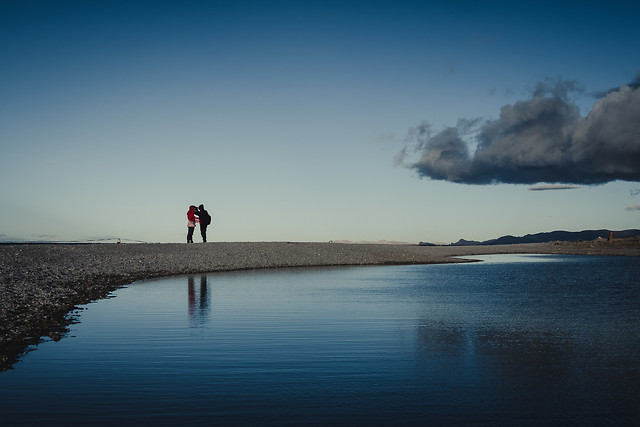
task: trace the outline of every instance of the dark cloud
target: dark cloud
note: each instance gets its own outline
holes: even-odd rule
[[[582,117],[577,106],[569,100],[569,93],[584,91],[575,81],[540,82],[534,89],[531,99],[502,107],[498,120],[483,122],[476,120],[460,120],[456,126],[434,133],[428,124],[424,123],[410,130],[407,137],[408,146],[396,157],[398,162],[416,170],[421,177],[470,184],[509,183],[519,184],[552,183],[579,184],[600,184],[615,180],[640,181],[640,89],[637,84],[623,85],[598,99],[587,117]],[[414,162],[408,162],[412,149],[420,158]]]
[[[617,87],[615,88],[611,88],[607,90],[603,91],[597,91],[592,93],[593,96],[597,98],[602,98],[606,96],[612,92],[618,91],[620,89]],[[628,85],[631,89],[636,89],[640,88],[640,70]]]
[[[581,187],[576,185],[558,184],[551,184],[549,185],[545,185],[535,186],[528,189],[531,191],[540,191],[557,190],[561,190],[576,189]]]
[[[640,87],[640,71],[638,71],[638,72],[632,81],[627,85],[634,89],[636,89]]]

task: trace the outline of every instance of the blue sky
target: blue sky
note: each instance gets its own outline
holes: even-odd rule
[[[213,216],[209,241],[279,241],[378,240],[447,242],[560,230],[640,228],[640,124],[639,103],[635,88],[640,69],[638,13],[640,6],[632,2],[470,2],[352,2],[72,1],[0,0],[0,241],[121,239],[152,242],[185,242],[187,206],[203,203]],[[542,103],[563,119],[546,122],[539,110],[525,136],[518,133],[525,116]],[[579,151],[593,142],[588,135],[599,135],[600,150]],[[563,190],[530,191],[551,184],[564,184]]]

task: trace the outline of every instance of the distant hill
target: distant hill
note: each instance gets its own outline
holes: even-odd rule
[[[611,231],[612,230],[587,230],[576,232],[558,231],[530,234],[519,237],[509,235],[485,241],[472,241],[461,239],[457,242],[451,244],[451,246],[491,245],[521,244],[528,243],[544,243],[556,241],[591,241],[599,238],[608,239]],[[626,238],[640,236],[640,230],[636,229],[628,229],[630,230],[614,231],[614,238]],[[420,245],[427,246],[434,245],[426,242],[421,242]]]

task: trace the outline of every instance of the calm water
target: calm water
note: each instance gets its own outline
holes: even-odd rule
[[[0,374],[0,425],[104,424],[205,425],[329,425],[640,425],[640,258],[541,256],[486,256],[483,263],[448,265],[400,266],[254,271],[141,281],[114,293],[118,297],[87,305],[68,336],[60,341],[43,343],[9,371]]]

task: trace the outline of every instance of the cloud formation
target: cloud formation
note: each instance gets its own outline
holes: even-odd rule
[[[528,189],[531,191],[540,191],[555,190],[559,190],[576,189],[581,187],[576,185],[558,184],[551,184],[549,185],[543,185],[535,186]]]
[[[573,184],[600,184],[616,180],[640,181],[640,86],[636,77],[633,82],[601,94],[587,117],[581,117],[578,106],[569,101],[569,93],[583,90],[575,81],[542,82],[534,89],[531,99],[502,107],[498,119],[481,123],[480,120],[460,120],[456,126],[434,133],[427,122],[408,131],[406,148],[397,157],[395,161],[417,171],[421,177],[467,184],[511,183],[516,184],[554,183]],[[417,161],[409,162],[408,158],[412,150],[419,156]]]
[[[640,205],[631,205],[627,207],[626,210],[631,211],[636,210],[640,211]]]

